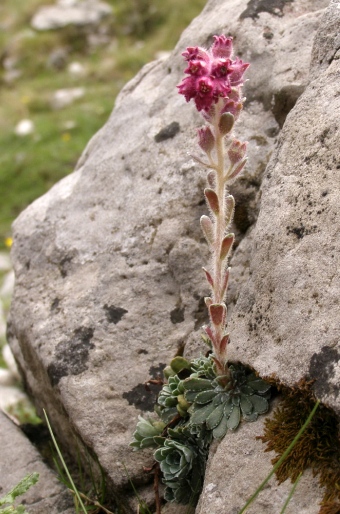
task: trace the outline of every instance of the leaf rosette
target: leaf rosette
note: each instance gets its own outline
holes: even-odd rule
[[[205,467],[209,446],[208,439],[201,438],[199,446],[196,440],[192,437],[187,427],[183,426],[173,430],[169,429],[169,435],[171,438],[165,440],[163,447],[159,448],[154,454],[154,458],[159,462],[161,470],[163,474],[163,481],[166,487],[165,492],[165,499],[170,502],[195,505],[202,487],[204,477]]]
[[[188,411],[191,425],[205,425],[207,429],[212,431],[213,437],[217,439],[223,438],[228,429],[235,430],[239,425],[242,417],[245,421],[256,421],[258,415],[267,412],[269,407],[268,400],[270,396],[270,385],[243,366],[234,364],[230,366],[230,376],[227,380],[226,377],[204,378],[200,375],[192,376],[183,381],[183,385],[187,402],[192,404]]]

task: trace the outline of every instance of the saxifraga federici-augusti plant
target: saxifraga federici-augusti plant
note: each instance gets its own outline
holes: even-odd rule
[[[210,249],[211,259],[209,269],[203,269],[212,294],[204,299],[209,313],[210,325],[204,327],[204,338],[210,348],[209,357],[200,357],[190,362],[182,357],[176,357],[164,371],[167,381],[160,392],[155,410],[159,416],[158,420],[144,420],[140,416],[131,446],[138,450],[148,447],[157,448],[153,456],[162,470],[166,501],[196,505],[202,487],[209,446],[212,440],[222,438],[228,430],[236,430],[242,418],[246,421],[255,421],[259,414],[267,412],[270,386],[253,372],[239,363],[229,363],[227,356],[229,337],[226,326],[227,313],[226,298],[229,275],[228,258],[234,242],[234,234],[228,231],[234,216],[235,200],[228,190],[228,185],[240,174],[246,163],[247,143],[237,140],[231,131],[243,108],[242,88],[245,72],[250,64],[232,56],[233,48],[232,37],[214,36],[214,41],[209,50],[199,47],[190,47],[182,54],[187,64],[185,71],[187,75],[177,87],[188,103],[193,98],[197,109],[203,116],[207,125],[198,130],[198,144],[207,156],[203,159],[194,157],[207,171],[207,186],[204,193],[210,216],[201,216],[201,227]]]

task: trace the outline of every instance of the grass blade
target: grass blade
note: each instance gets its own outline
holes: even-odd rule
[[[247,502],[238,514],[243,514],[250,505],[256,498],[261,491],[279,467],[284,461],[288,456],[308,426],[312,419],[320,403],[319,399],[315,405],[313,409],[305,422],[291,443],[282,455],[266,478],[264,480],[257,489],[253,495],[249,498]]]
[[[69,472],[58,445],[53,432],[50,424],[45,410],[43,409],[44,414],[49,431],[54,445],[64,469],[67,476],[70,482],[71,486],[82,509],[84,513],[85,514],[87,514],[87,511],[82,501],[77,489]]]
[[[280,514],[284,514],[285,511],[294,493],[300,479],[302,475],[302,473],[301,471],[293,485],[284,505],[282,509]]]

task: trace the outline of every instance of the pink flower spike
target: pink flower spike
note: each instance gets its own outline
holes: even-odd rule
[[[184,72],[191,75],[200,76],[206,75],[209,71],[207,65],[208,64],[203,61],[199,60],[190,60],[189,63],[188,67],[184,70]]]
[[[230,58],[231,55],[233,50],[232,37],[227,37],[223,35],[218,36],[216,34],[214,37],[214,42],[211,49],[212,55],[216,58],[222,57],[223,58]]]

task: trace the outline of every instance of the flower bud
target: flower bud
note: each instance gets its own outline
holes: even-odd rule
[[[232,130],[234,123],[234,116],[230,112],[226,112],[221,115],[218,126],[220,132],[223,136],[227,134]]]
[[[246,153],[247,142],[242,143],[242,142],[236,139],[234,139],[231,144],[228,150],[228,156],[230,161],[233,166],[243,159]]]
[[[210,127],[204,127],[198,130],[199,143],[198,141],[199,145],[202,149],[202,150],[208,154],[210,154],[214,147],[215,143],[215,139]]]

